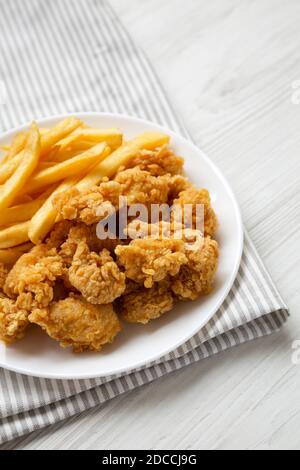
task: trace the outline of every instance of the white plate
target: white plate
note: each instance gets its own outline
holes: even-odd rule
[[[49,338],[36,326],[29,330],[25,339],[9,347],[0,342],[0,367],[28,375],[47,378],[66,379],[82,379],[108,376],[127,372],[145,365],[160,358],[181,345],[198,332],[212,317],[223,303],[233,284],[240,264],[243,246],[243,227],[237,202],[226,180],[208,157],[191,143],[167,129],[146,121],[121,115],[88,113],[77,115],[89,124],[96,127],[119,127],[125,134],[126,138],[131,138],[147,130],[158,130],[169,134],[172,139],[171,143],[176,152],[185,158],[187,175],[198,187],[206,187],[211,193],[213,204],[218,216],[220,227],[217,238],[220,244],[221,254],[215,290],[212,294],[195,302],[182,303],[172,312],[146,326],[134,325],[126,325],[123,331],[112,345],[105,347],[102,353],[88,353],[77,355],[66,349],[61,349],[57,343]],[[8,143],[17,131],[28,128],[28,125],[11,131],[0,137],[0,145]],[[42,119],[39,124],[45,127],[51,127],[66,116]]]

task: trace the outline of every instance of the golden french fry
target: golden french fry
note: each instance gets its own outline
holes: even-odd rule
[[[29,238],[33,243],[37,244],[42,241],[51,230],[56,221],[57,216],[57,212],[54,208],[52,202],[56,194],[66,191],[76,184],[76,182],[79,180],[75,178],[70,178],[61,183],[61,184],[49,197],[43,205],[33,217],[30,222],[28,233]]]
[[[54,147],[49,154],[47,154],[45,161],[50,162],[54,162],[59,163],[70,159],[79,155],[95,146],[95,143],[94,143],[90,141],[79,141],[75,143],[74,143],[71,147],[60,151],[59,147]]]
[[[0,184],[2,184],[6,182],[14,172],[22,160],[24,152],[22,151],[16,156],[12,159],[3,163],[0,168]]]
[[[15,172],[0,189],[0,213],[11,204],[25,184],[37,166],[40,154],[40,136],[39,131],[35,123],[33,123],[29,132],[24,151],[24,159],[20,163]]]
[[[95,144],[91,142],[78,142],[70,148],[63,150],[59,150],[59,148],[54,147],[52,151],[48,154],[45,161],[50,161],[58,163],[65,161],[77,156],[83,152],[88,150],[92,148]]]
[[[68,118],[41,136],[41,151],[40,158],[45,157],[52,147],[58,142],[64,138],[78,127],[81,125],[81,121],[77,119],[73,118]],[[20,151],[15,157],[1,165],[0,178],[0,184],[5,183],[10,177],[24,158],[24,151]]]
[[[95,146],[91,149],[83,153],[78,156],[49,168],[46,169],[33,176],[28,184],[24,188],[24,193],[32,193],[37,190],[46,186],[58,182],[70,176],[68,175],[76,175],[86,171],[92,166],[103,160],[106,155],[105,150],[107,147],[105,143],[102,143]]]
[[[80,127],[74,131],[71,135],[59,142],[50,151],[45,158],[47,161],[58,162],[62,162],[78,155],[84,151],[86,151],[91,148],[97,143],[106,142],[112,150],[116,150],[122,143],[123,139],[123,134],[117,129],[106,129],[102,130],[94,129],[88,129]]]
[[[3,162],[7,162],[13,158],[24,149],[26,142],[27,137],[27,133],[25,132],[21,132],[17,134],[16,135],[13,139],[10,147],[6,157],[3,161]]]
[[[113,150],[117,148],[122,144],[123,138],[123,134],[117,129],[89,129],[79,128],[72,134],[66,138],[56,144],[60,147],[60,150],[63,150],[83,140],[89,141],[95,144],[97,143],[106,142]]]
[[[14,247],[23,243],[29,241],[28,231],[30,225],[30,221],[26,221],[16,225],[0,230],[0,249],[4,249]]]
[[[21,194],[16,197],[13,202],[14,205],[19,205],[34,201],[33,200],[33,199],[30,195],[26,194]]]
[[[57,165],[57,162],[45,161],[43,162],[41,162],[38,166],[36,170],[37,173],[46,169],[51,168]]]
[[[19,258],[25,253],[29,252],[33,246],[34,245],[30,242],[11,248],[4,249],[0,249],[0,262],[4,264],[5,265],[14,265]]]
[[[32,197],[32,200],[41,199],[48,199],[48,198],[52,193],[52,192],[56,190],[56,189],[60,183],[56,183],[56,184],[51,185],[36,191],[29,195]]]
[[[51,147],[71,133],[76,129],[82,124],[80,120],[73,117],[67,119],[60,123],[52,129],[47,132],[42,136],[41,143],[41,158],[51,149]]]
[[[145,133],[131,140],[124,144],[112,153],[87,174],[76,186],[78,189],[83,190],[99,183],[103,177],[112,177],[117,172],[118,168],[129,163],[128,162],[136,155],[137,150],[143,149],[152,150],[168,143],[170,139],[168,136],[159,132],[145,132]]]
[[[10,145],[2,145],[1,147],[0,145],[0,150],[4,152],[8,152],[10,149]]]
[[[30,202],[23,204],[18,205],[5,209],[1,212],[0,226],[7,226],[15,224],[29,220],[39,209],[42,206],[46,199],[39,198]]]

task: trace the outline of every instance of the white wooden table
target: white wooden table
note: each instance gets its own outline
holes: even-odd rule
[[[292,315],[288,325],[281,333],[240,347],[188,368],[68,421],[5,446],[9,448],[36,449],[211,449],[300,449],[300,366],[292,363],[292,342],[300,339],[300,253],[300,93],[292,88],[300,86],[300,2],[296,0],[189,0],[110,0],[133,37],[149,56],[172,100],[174,105],[199,145],[217,164],[229,179],[239,200],[246,226],[280,290],[290,307]]]

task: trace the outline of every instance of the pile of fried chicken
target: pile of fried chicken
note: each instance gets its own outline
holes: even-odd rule
[[[213,239],[217,229],[217,219],[207,190],[194,187],[184,175],[183,168],[184,161],[167,147],[152,151],[141,150],[127,168],[121,168],[112,180],[104,179],[100,185],[83,192],[73,189],[57,195],[54,200],[54,206],[60,216],[60,221],[56,224],[46,240],[21,256],[13,267],[0,265],[0,339],[9,344],[24,337],[29,324],[37,324],[52,338],[65,347],[71,346],[75,352],[98,351],[107,343],[111,343],[121,330],[120,317],[130,323],[147,323],[171,310],[178,301],[194,300],[211,292],[217,268],[219,253],[218,243]],[[146,221],[131,220],[126,228],[127,238],[123,239],[118,235],[111,239],[102,240],[97,237],[96,227],[103,215],[120,209],[120,196],[125,196],[128,206],[138,203],[148,205],[166,203],[178,208],[188,204],[204,206],[204,234],[192,226],[187,229],[174,219],[167,222],[158,221],[155,227]],[[136,239],[130,239],[131,230],[138,225],[143,235]],[[187,240],[197,239],[197,249],[187,250]],[[183,237],[177,237],[178,229],[183,231]]]

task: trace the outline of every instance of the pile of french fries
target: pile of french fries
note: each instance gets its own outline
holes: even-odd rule
[[[125,143],[121,131],[117,129],[97,129],[89,127],[79,119],[71,116],[51,129],[40,128],[33,122],[28,132],[20,132],[15,136],[10,145],[1,147],[4,155],[0,164],[0,262],[7,264],[14,264],[23,253],[28,252],[33,245],[42,242],[59,219],[59,215],[53,207],[52,202],[54,196],[73,187],[84,190],[100,183],[104,177],[112,178],[121,166],[126,166],[139,150],[143,149],[152,150],[169,142],[169,137],[159,132],[147,132]]]

